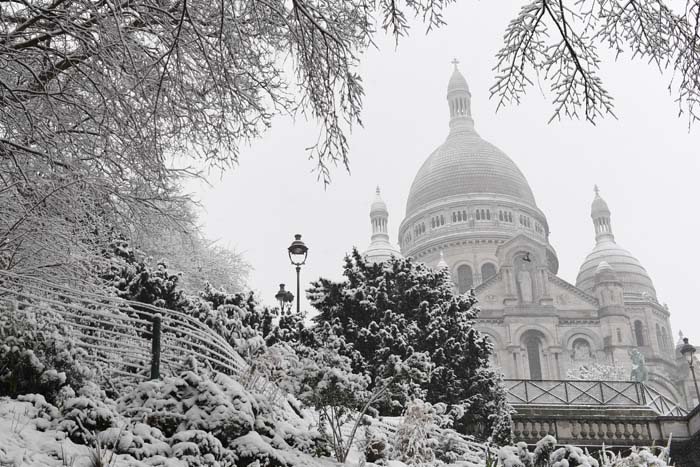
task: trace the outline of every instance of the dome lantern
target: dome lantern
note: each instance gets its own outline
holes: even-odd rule
[[[591,217],[593,221],[596,237],[596,243],[605,240],[614,240],[611,224],[611,213],[606,202],[600,195],[600,190],[596,184],[594,188],[595,197],[592,203],[591,212]]]
[[[473,129],[474,125],[471,112],[471,94],[466,80],[457,67],[459,61],[455,58],[452,62],[454,69],[448,84],[447,97],[450,113],[450,128],[458,127],[471,128]]]

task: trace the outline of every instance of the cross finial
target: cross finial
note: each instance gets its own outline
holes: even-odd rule
[[[378,185],[376,188],[376,194],[379,195],[380,195],[380,188]]]
[[[595,186],[594,184],[594,189],[595,195],[599,196],[599,188],[597,184]]]
[[[456,58],[454,58],[451,62],[454,66],[456,70],[458,63],[459,65],[459,60]]]

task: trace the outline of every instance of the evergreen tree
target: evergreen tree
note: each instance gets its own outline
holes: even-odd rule
[[[321,278],[308,290],[308,297],[319,313],[314,319],[318,328],[327,324],[348,344],[338,350],[351,358],[353,371],[370,376],[370,387],[394,381],[392,403],[381,408],[385,414],[400,414],[411,399],[422,398],[432,403],[445,402],[456,416],[455,428],[494,438],[498,441],[506,441],[510,435],[510,409],[505,400],[505,392],[498,374],[489,366],[490,344],[473,326],[478,313],[473,295],[455,295],[448,271],[432,269],[409,259],[394,258],[379,264],[368,263],[355,248],[345,259],[344,270],[345,280],[339,282]]]

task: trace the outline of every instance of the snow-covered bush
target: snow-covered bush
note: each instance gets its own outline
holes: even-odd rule
[[[55,312],[44,304],[21,307],[0,307],[0,335],[2,339],[0,346],[0,396],[5,395],[15,397],[20,394],[42,394],[50,403],[55,403],[62,387],[69,385],[75,389],[80,388],[92,375],[91,370],[82,362],[84,351],[76,346],[71,337],[71,330]]]
[[[224,448],[219,440],[211,434],[201,430],[187,430],[176,433],[171,440],[173,457],[186,462],[189,467],[237,467],[236,457],[232,451]]]
[[[537,464],[538,466],[557,467],[567,467],[571,466],[586,467],[599,467],[598,461],[586,451],[576,446],[567,445],[552,451],[548,459],[544,458]],[[552,438],[546,442],[548,443],[556,443],[556,441],[550,436],[544,438]],[[544,439],[537,444],[543,443]]]
[[[365,437],[360,444],[360,447],[364,456],[364,461],[384,466],[389,459],[391,454],[391,445],[385,433],[367,428],[365,431]]]
[[[297,381],[298,397],[300,401],[319,412],[319,430],[326,438],[333,448],[336,458],[340,462],[344,462],[356,432],[357,424],[369,406],[372,395],[367,391],[368,377],[352,373],[350,359],[339,354],[337,346],[342,345],[342,339],[336,337],[332,334],[328,334],[324,346],[315,351],[310,351],[310,357],[302,358],[299,366],[291,370],[291,377]],[[346,439],[340,427],[353,420],[356,425]]]
[[[571,380],[604,381],[625,381],[629,379],[629,375],[624,367],[600,364],[602,363],[589,363],[573,368],[568,369],[566,377]]]
[[[504,446],[499,449],[498,454],[498,461],[501,466],[506,467],[534,467],[534,455],[528,451],[527,443],[520,442],[513,446]]]
[[[472,457],[473,453],[465,443],[463,438],[455,430],[449,429],[445,429],[436,434],[437,442],[433,450],[435,455],[436,460],[447,463],[454,463],[465,460],[465,458]]]
[[[621,452],[616,454],[604,449],[601,453],[601,461],[602,467],[667,467],[670,460],[670,450],[668,446],[667,447],[643,448],[632,447],[630,453],[624,457]],[[561,464],[556,467],[562,467]]]
[[[258,432],[252,431],[246,435],[237,439],[232,443],[231,448],[238,460],[237,466],[274,467],[305,467],[309,465],[308,458],[303,457],[300,453],[289,448],[289,446],[279,440],[272,440],[266,437],[261,436]]]
[[[118,425],[118,415],[115,411],[113,401],[107,399],[105,394],[93,384],[89,384],[79,390],[77,396],[66,399],[61,408],[62,416],[57,425],[57,429],[66,433],[73,442],[80,444],[91,444],[97,434]]]
[[[434,405],[416,399],[408,405],[402,421],[395,434],[393,445],[394,454],[397,459],[409,465],[420,465],[435,461],[434,449],[438,447],[438,439],[437,434],[440,426],[449,423],[445,414],[445,404]]]
[[[162,380],[144,382],[140,384],[131,392],[118,400],[118,409],[120,413],[159,429],[167,438],[183,430],[203,430],[211,433],[225,446],[235,439],[246,434],[253,429],[258,405],[246,390],[237,382],[222,374],[216,374],[212,380],[192,372],[187,372],[178,377],[170,377]]]

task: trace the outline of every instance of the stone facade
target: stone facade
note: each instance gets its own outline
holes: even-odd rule
[[[698,401],[691,399],[687,365],[677,351],[671,333],[668,308],[658,302],[652,280],[637,259],[617,244],[613,234],[610,209],[596,188],[591,214],[597,244],[582,266],[575,286],[558,277],[559,259],[549,240],[549,226],[544,213],[537,207],[533,193],[523,174],[505,153],[479,136],[475,129],[471,109],[471,95],[466,81],[455,65],[447,92],[450,126],[447,138],[427,159],[416,175],[407,202],[406,215],[399,229],[399,243],[402,254],[435,267],[448,267],[460,294],[473,289],[481,309],[478,328],[488,336],[494,347],[493,364],[501,368],[507,379],[567,379],[567,370],[597,363],[622,368],[627,376],[631,368],[630,354],[635,347],[644,355],[648,372],[648,383],[670,398],[694,406]],[[389,241],[385,231],[377,232],[374,219],[389,216],[385,206],[374,202],[372,215],[375,240]]]

